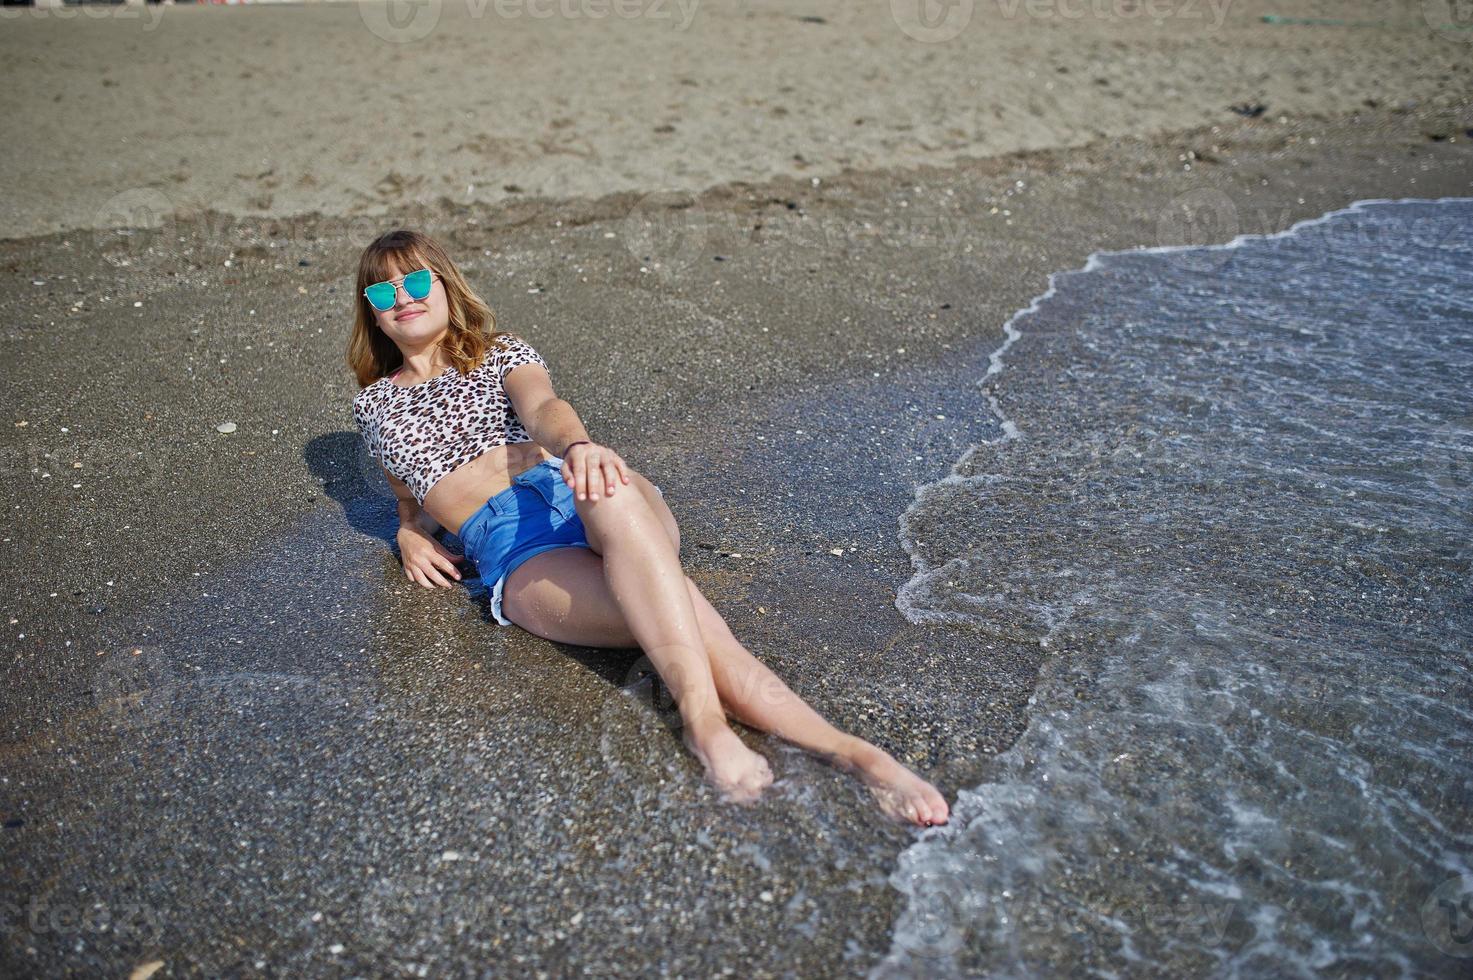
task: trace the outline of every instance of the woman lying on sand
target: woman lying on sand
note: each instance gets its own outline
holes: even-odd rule
[[[368,245],[359,262],[355,320],[347,360],[361,387],[354,400],[354,416],[369,451],[381,464],[399,501],[398,541],[407,577],[427,588],[449,587],[462,576],[455,563],[469,557],[492,590],[492,613],[502,625],[514,624],[549,640],[588,647],[642,648],[677,702],[685,741],[725,800],[753,801],[773,779],[767,759],[748,748],[727,724],[727,713],[751,727],[772,732],[862,777],[888,816],[923,826],[947,822],[949,808],[939,791],[877,747],[830,725],[745,648],[679,565],[679,529],[659,490],[611,448],[592,441],[572,406],[555,395],[546,363],[532,347],[514,334],[495,331],[495,318],[439,244],[419,232],[395,229]],[[467,556],[455,556],[435,541],[424,517],[457,533]]]

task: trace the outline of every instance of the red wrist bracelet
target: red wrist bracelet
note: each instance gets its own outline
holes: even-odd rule
[[[559,458],[565,458],[566,452],[574,446],[581,444],[592,444],[590,440],[580,440],[569,444],[565,449],[563,453],[559,454]]]

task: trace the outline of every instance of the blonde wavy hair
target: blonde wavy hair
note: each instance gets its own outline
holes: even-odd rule
[[[443,247],[431,237],[415,230],[401,228],[385,232],[368,245],[360,256],[357,276],[355,318],[345,358],[361,389],[400,368],[404,360],[396,344],[378,327],[376,312],[362,292],[368,285],[389,279],[392,264],[407,272],[428,267],[441,278],[449,308],[449,328],[439,347],[462,376],[481,365],[489,348],[507,349],[501,338],[512,334],[497,330],[495,313],[473,290]]]

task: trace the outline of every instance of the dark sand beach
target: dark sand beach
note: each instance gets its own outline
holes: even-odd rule
[[[69,227],[0,241],[8,425],[2,426],[6,637],[0,805],[6,854],[4,974],[116,974],[162,962],[167,975],[847,975],[868,973],[889,953],[902,898],[887,878],[916,833],[885,823],[858,783],[769,737],[741,730],[772,761],[778,782],[755,808],[720,804],[660,712],[617,689],[636,680],[637,652],[564,647],[492,622],[484,598],[409,584],[393,555],[394,501],[354,431],[343,355],[356,254],[377,231],[404,223],[442,238],[508,328],[533,342],[590,430],[661,487],[682,528],[681,562],[748,646],[836,724],[879,744],[953,797],[1024,729],[1042,651],[1025,626],[978,671],[975,634],[907,622],[894,600],[912,570],[896,531],[917,485],[938,479],[966,448],[999,433],[975,387],[1010,315],[1095,251],[1267,234],[1362,198],[1467,196],[1473,188],[1473,114],[1462,91],[1422,99],[1245,118],[1224,110],[1216,123],[948,160],[749,177],[712,166],[698,186],[672,192],[656,179],[610,193],[384,200],[382,212],[253,213],[188,206],[147,228]],[[34,131],[12,155],[53,145]],[[59,207],[12,224],[66,219]]]

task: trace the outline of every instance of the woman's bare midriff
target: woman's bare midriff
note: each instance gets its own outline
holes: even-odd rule
[[[457,533],[464,522],[478,510],[492,497],[506,490],[515,476],[553,456],[535,442],[521,442],[496,447],[455,469],[436,482],[424,499],[422,509],[440,525]]]

